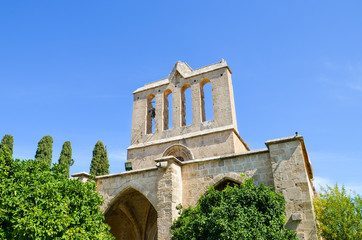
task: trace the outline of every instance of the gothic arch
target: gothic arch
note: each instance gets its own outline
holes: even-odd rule
[[[186,99],[185,92],[187,90],[190,88],[191,91],[191,85],[187,83],[185,83],[181,88],[181,126],[191,125],[186,121],[186,102],[189,101],[192,103],[192,99]],[[192,108],[192,104],[188,105]],[[192,114],[192,111],[189,112]],[[189,118],[192,119],[192,118],[193,117]]]
[[[206,115],[205,102],[205,95],[204,88],[206,84],[210,84],[211,86],[211,82],[210,79],[206,78],[205,78],[201,80],[200,85],[200,94],[201,112],[201,121],[203,122],[207,121]],[[212,91],[211,89],[211,99],[207,99],[207,101],[211,101],[211,106],[213,106]],[[211,110],[212,116],[213,119],[213,109],[209,109],[210,112]],[[209,102],[208,104],[210,104]]]
[[[163,97],[163,130],[171,129],[172,127],[172,121],[171,123],[171,127],[169,127],[170,123],[170,118],[169,116],[173,114],[173,106],[169,106],[169,103],[168,98],[170,94],[172,99],[172,92],[170,89],[166,89],[164,92]],[[173,104],[173,102],[171,103]]]
[[[105,223],[111,226],[110,232],[115,236],[117,240],[135,239],[136,240],[153,240],[157,239],[157,211],[150,201],[139,191],[132,187],[127,187],[121,192],[117,196],[110,207],[105,212]]]
[[[211,186],[216,186],[223,183],[223,182],[228,181],[235,182],[236,184],[240,184],[244,182],[244,178],[239,174],[241,173],[233,172],[229,172],[227,173],[222,173],[217,175],[209,181],[202,187],[199,190],[193,200],[190,204],[192,206],[196,206],[198,199],[203,195],[207,193],[207,189]]]
[[[147,98],[146,115],[146,132],[147,134],[151,134],[153,133],[153,129],[155,128],[153,119],[155,118],[155,107],[152,102],[155,98],[155,96],[152,92]]]
[[[170,146],[163,152],[162,157],[169,156],[173,156],[181,161],[193,160],[194,158],[194,157],[190,149],[183,145],[179,144],[175,144]]]

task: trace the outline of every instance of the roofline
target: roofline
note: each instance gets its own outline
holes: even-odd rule
[[[183,75],[185,79],[186,79],[199,75],[203,74],[220,69],[225,68],[227,68],[230,73],[232,73],[230,69],[225,60],[222,59],[222,61],[217,63],[212,64],[193,70],[189,66],[187,63],[183,63],[185,64],[190,68],[191,72],[189,73],[184,72],[182,75]],[[151,89],[165,85],[169,84],[170,83],[170,79],[169,78],[165,78],[160,80],[145,84],[144,86],[137,89],[132,93],[134,94]],[[180,62],[179,60],[176,64]]]

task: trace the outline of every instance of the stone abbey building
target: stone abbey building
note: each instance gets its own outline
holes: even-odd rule
[[[275,188],[277,192],[282,193],[286,199],[287,227],[296,231],[300,239],[317,239],[316,226],[312,203],[312,199],[314,192],[312,183],[313,173],[302,135],[265,141],[266,149],[251,150],[238,133],[231,76],[231,70],[223,59],[221,62],[194,70],[185,63],[177,61],[167,78],[147,84],[133,92],[134,98],[131,144],[128,149],[126,172],[96,177],[97,189],[106,200],[102,208],[105,215],[105,222],[111,226],[111,232],[117,239],[134,240],[171,239],[170,229],[173,220],[179,216],[175,207],[181,203],[184,207],[196,205],[199,198],[212,185],[221,190],[227,183],[241,183],[243,179],[240,174],[244,173],[247,177],[253,178],[256,184],[264,183]],[[213,120],[206,121],[205,112],[204,87],[209,83],[212,90]],[[192,124],[186,124],[186,102],[185,91],[191,88],[192,116]],[[86,179],[89,175],[84,172],[72,176]],[[172,128],[169,128],[169,121],[172,117]],[[168,101],[172,95],[172,108]]]

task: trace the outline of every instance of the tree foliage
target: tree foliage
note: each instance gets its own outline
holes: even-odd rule
[[[322,192],[314,200],[314,207],[316,216],[318,231],[319,235],[328,240],[341,239],[347,240],[362,239],[362,199],[360,195],[356,194],[352,195],[347,193],[345,187],[342,185],[341,190],[337,184],[333,187],[327,186],[327,190],[322,188]]]
[[[93,151],[93,155],[90,170],[90,174],[96,176],[109,174],[109,163],[107,154],[107,150],[104,146],[102,142],[98,140],[95,146]]]
[[[213,187],[209,188],[207,194],[201,197],[198,204],[195,208],[190,207],[181,211],[181,215],[173,224],[171,231],[173,240],[196,240],[251,239],[249,240],[262,239],[268,240],[275,239],[297,239],[295,233],[288,229],[284,228],[285,218],[285,201],[282,195],[276,193],[273,189],[262,184],[259,186],[255,186],[252,179],[247,179],[241,186],[227,187],[222,191],[217,191]]]
[[[14,140],[12,135],[5,134],[0,144],[0,152],[5,150],[4,149],[5,147],[7,148],[10,155],[12,156],[13,152],[13,142]]]
[[[103,223],[104,217],[99,208],[103,200],[101,196],[95,192],[95,182],[90,182],[83,183],[79,180],[69,179],[64,177],[64,166],[56,164],[50,169],[47,163],[42,161],[26,160],[13,160],[9,154],[0,154],[0,239],[114,239],[109,232],[109,227]]]
[[[57,164],[64,165],[64,173],[65,177],[69,178],[69,167],[73,165],[74,161],[72,158],[72,150],[70,141],[65,141],[67,142],[64,142],[60,155],[60,157]]]
[[[47,163],[50,168],[52,161],[52,150],[53,138],[50,136],[44,136],[38,143],[38,147],[36,152],[35,159],[37,161],[43,162]]]

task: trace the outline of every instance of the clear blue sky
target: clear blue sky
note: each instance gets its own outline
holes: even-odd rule
[[[130,143],[133,91],[146,83],[167,77],[176,61],[185,61],[194,69],[226,59],[233,73],[233,82],[239,132],[242,138],[254,149],[265,148],[264,142],[271,139],[294,135],[296,131],[303,135],[317,182],[324,184],[342,183],[362,194],[362,146],[361,141],[362,127],[362,1],[122,1],[94,1],[88,0],[66,1],[14,1],[0,2],[0,138],[5,134],[11,134],[15,137],[14,156],[22,159],[34,158],[38,142],[45,134],[54,137],[53,152],[53,162],[57,162],[63,142],[71,140],[75,162],[70,172],[89,171],[93,148],[98,139],[108,146],[111,173],[123,171],[126,158],[126,150]]]

